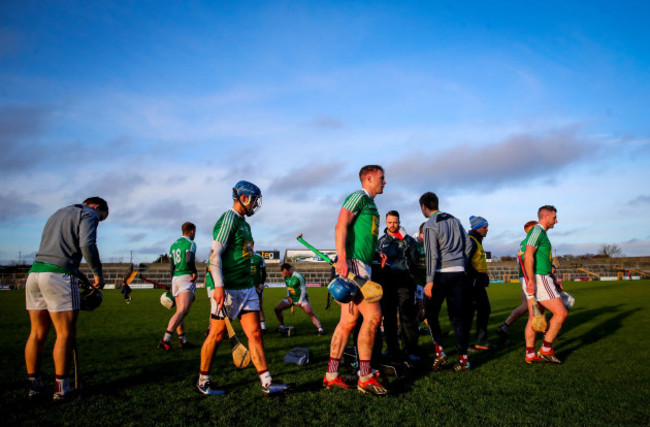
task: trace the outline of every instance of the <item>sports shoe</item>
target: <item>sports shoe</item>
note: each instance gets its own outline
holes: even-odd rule
[[[560,364],[562,363],[554,354],[553,348],[549,353],[542,352],[541,348],[537,353],[536,356],[543,359],[548,362],[551,363]]]
[[[44,385],[40,382],[38,382],[34,380],[30,380],[29,382],[28,397],[29,400],[38,400],[44,397]]]
[[[81,398],[80,397],[80,395],[77,390],[70,390],[68,391],[63,393],[59,392],[54,393],[52,398],[53,402],[59,402],[68,401]]]
[[[162,339],[161,339],[159,343],[158,348],[168,352],[171,350],[171,346],[170,342],[167,342]]]
[[[435,358],[432,368],[433,371],[437,371],[441,369],[442,367],[447,361],[448,360],[446,355],[444,352],[439,356]]]
[[[465,371],[469,371],[470,369],[470,364],[469,362],[465,363],[458,362],[453,368],[455,372]]]
[[[483,350],[481,351],[488,350],[494,350],[495,348],[494,346],[488,343],[482,344],[478,344],[478,343],[473,347],[477,350]]]
[[[377,379],[375,375],[371,375],[369,379],[364,382],[359,378],[357,385],[357,389],[363,393],[374,394],[372,395],[383,396],[388,394],[387,389],[380,384]]]
[[[350,387],[340,376],[336,376],[333,380],[329,381],[326,375],[323,380],[323,386],[327,389],[335,388],[342,389],[349,389]]]
[[[525,358],[525,362],[529,364],[544,363],[548,362],[547,361],[546,359],[538,357],[537,354],[535,354],[531,357],[526,356]]]
[[[263,394],[267,396],[279,394],[286,392],[290,387],[288,384],[275,383],[271,383],[267,386],[262,388],[262,390]]]
[[[197,391],[205,395],[221,395],[225,394],[225,391],[221,390],[213,389],[209,380],[202,387],[197,381],[196,387]]]

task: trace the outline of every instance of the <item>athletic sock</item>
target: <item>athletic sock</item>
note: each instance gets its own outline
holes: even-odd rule
[[[262,330],[266,329],[265,321],[264,323],[263,321],[260,323],[261,327]]]
[[[272,380],[270,373],[267,369],[263,371],[259,371],[258,374],[263,388],[267,387],[271,384]]]
[[[436,343],[435,345],[435,349],[436,357],[440,357],[440,356],[444,355],[444,350],[442,346],[441,346]]]
[[[550,353],[552,350],[552,343],[544,340],[542,345],[541,350],[543,353]]]
[[[469,363],[468,356],[467,354],[464,354],[459,356],[459,363],[464,365]]]
[[[526,347],[526,357],[530,359],[532,359],[535,355],[535,351],[534,347]]]
[[[64,394],[69,392],[70,390],[69,383],[69,379],[66,377],[57,375],[56,377],[55,388],[55,393],[60,394]]]
[[[501,325],[500,325],[499,329],[504,332],[508,332],[507,331],[509,327],[509,325],[505,322]]]
[[[206,383],[210,381],[210,378],[208,374],[206,374],[200,373],[198,383],[199,386],[203,387]]]
[[[166,331],[163,337],[163,341],[166,342],[170,342],[173,334],[173,332],[167,331]]]
[[[370,360],[359,360],[359,374],[361,378],[369,377],[372,373],[372,369],[370,364]]]
[[[43,387],[44,385],[41,378],[40,374],[28,374],[28,380],[33,387],[38,388]]]
[[[179,339],[183,344],[187,343],[187,339],[185,335],[186,334],[181,334],[183,335],[179,335]]]
[[[333,373],[338,375],[338,369],[340,361],[340,359],[338,358],[330,357],[329,360],[328,364],[327,373]]]

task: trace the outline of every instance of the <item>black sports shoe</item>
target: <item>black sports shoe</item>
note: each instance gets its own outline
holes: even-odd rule
[[[454,371],[458,372],[465,371],[469,371],[470,369],[470,364],[469,362],[465,363],[458,362],[454,367]]]
[[[171,346],[170,342],[167,342],[162,339],[161,339],[159,343],[158,348],[168,352],[171,350]]]
[[[432,366],[432,371],[437,371],[441,369],[442,367],[447,361],[448,360],[446,355],[443,351],[440,356],[436,357]]]
[[[33,401],[42,399],[44,396],[44,386],[41,381],[33,380],[29,380],[28,399]]]
[[[80,397],[78,390],[70,390],[64,393],[56,392],[54,393],[52,398],[53,402],[60,402],[74,400],[78,400]]]

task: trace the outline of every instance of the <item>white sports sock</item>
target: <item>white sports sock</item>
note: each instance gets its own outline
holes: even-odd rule
[[[172,337],[172,334],[167,332],[166,332],[163,337],[163,341],[168,342],[170,342]]]
[[[259,375],[260,380],[263,388],[267,387],[271,384],[272,380],[271,376],[269,371],[265,371],[265,372]]]
[[[210,379],[209,375],[205,375],[201,374],[200,373],[198,382],[199,386],[204,386]]]
[[[266,329],[266,327],[265,322],[261,322],[261,329]]]

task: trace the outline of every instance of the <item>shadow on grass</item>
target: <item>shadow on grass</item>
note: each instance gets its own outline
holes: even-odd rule
[[[562,341],[563,350],[557,354],[564,360],[567,359],[570,354],[577,349],[597,342],[616,333],[623,325],[624,320],[642,309],[638,308],[620,312],[620,304],[615,306],[604,306],[596,309],[582,310],[579,312],[570,312],[568,317],[558,338]],[[574,338],[563,340],[562,335],[574,325],[594,324],[588,332]],[[593,323],[595,318],[612,313],[619,313],[614,316],[597,323]]]

